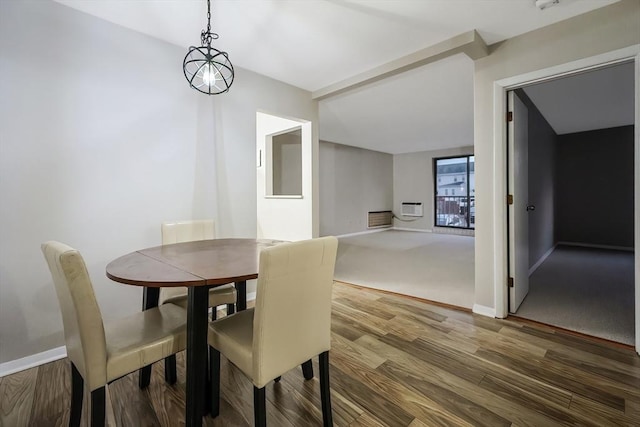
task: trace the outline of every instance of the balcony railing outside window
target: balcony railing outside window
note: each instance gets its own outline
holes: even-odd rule
[[[460,196],[436,196],[436,226],[443,226],[467,228],[475,228],[475,208],[474,197]],[[470,205],[468,210],[467,208],[468,203]]]

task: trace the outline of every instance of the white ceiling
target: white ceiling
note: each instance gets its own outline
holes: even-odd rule
[[[320,124],[320,136],[323,140],[395,154],[473,145],[473,61],[462,53],[391,77],[352,91],[319,102]]]
[[[597,70],[526,87],[524,91],[558,135],[634,124],[634,62],[624,64]]]
[[[488,45],[613,3],[618,0],[561,0],[560,4],[542,11],[536,8],[534,0],[223,0],[212,0],[212,29],[221,36],[213,46],[228,52],[233,64],[310,91],[314,91],[471,30],[477,30]],[[320,139],[394,153],[471,145],[473,141],[472,94],[472,63],[464,57],[454,57],[394,77],[320,102]],[[120,25],[183,47],[199,44],[200,30],[206,26],[206,0],[55,0],[61,3]]]

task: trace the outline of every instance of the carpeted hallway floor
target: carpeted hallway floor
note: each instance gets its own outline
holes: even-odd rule
[[[530,291],[518,310],[516,316],[631,345],[635,344],[634,257],[633,252],[587,248],[571,246],[558,246],[530,277]]]
[[[559,246],[530,277],[530,291],[515,316],[630,345],[635,344],[634,279],[634,256],[632,252],[565,246]],[[336,280],[472,309],[474,301],[474,238],[466,236],[387,230],[381,232],[340,238],[335,274]]]
[[[335,273],[335,280],[417,297],[461,307],[472,308],[474,301],[474,237],[443,234],[388,230],[380,232],[340,238]]]

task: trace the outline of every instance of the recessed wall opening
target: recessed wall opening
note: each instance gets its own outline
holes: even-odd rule
[[[266,136],[266,156],[267,176],[266,183],[267,187],[266,192],[266,196],[302,196],[302,130],[300,126],[285,132]]]

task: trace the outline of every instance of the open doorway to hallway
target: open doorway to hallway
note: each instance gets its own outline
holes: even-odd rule
[[[528,161],[526,215],[528,237],[525,275],[529,282],[529,291],[520,306],[511,304],[509,311],[520,317],[631,345],[635,344],[634,252],[634,64],[630,62],[521,88],[514,91],[527,109]],[[517,259],[518,244],[511,244],[510,256]],[[522,280],[516,279],[514,285],[516,289]],[[516,215],[510,212],[510,221]]]

